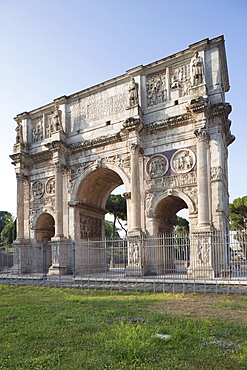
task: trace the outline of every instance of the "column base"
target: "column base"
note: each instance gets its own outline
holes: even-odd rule
[[[135,264],[131,264],[127,266],[125,270],[125,276],[144,276],[144,270],[141,266],[133,265]]]
[[[215,277],[215,273],[214,269],[210,266],[202,266],[200,267],[195,267],[191,268],[189,267],[187,272],[188,274],[188,278],[195,279],[214,279]]]

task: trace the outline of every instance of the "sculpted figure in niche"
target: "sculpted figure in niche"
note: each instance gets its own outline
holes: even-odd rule
[[[57,131],[61,129],[61,110],[60,112],[59,107],[56,103],[55,106],[55,110],[53,118],[54,125],[55,131]]]
[[[136,83],[134,78],[132,78],[129,89],[129,95],[130,93],[129,100],[129,104],[130,106],[134,106],[138,104],[138,84]]]
[[[203,59],[203,58],[199,56],[198,52],[196,51],[192,60],[192,69],[193,85],[195,86],[199,85],[203,83],[204,76]]]
[[[22,127],[19,121],[17,121],[17,126],[15,130],[16,132],[16,144],[24,143],[23,142]]]

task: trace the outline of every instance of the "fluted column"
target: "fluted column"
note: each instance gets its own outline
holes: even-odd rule
[[[194,132],[197,137],[197,167],[198,189],[198,227],[207,227],[210,225],[209,208],[209,201],[208,180],[209,182],[208,176],[207,153],[207,144],[208,136],[207,132],[205,128],[200,128]]]
[[[139,163],[139,159],[140,147],[139,145],[135,143],[131,143],[130,145],[131,157],[131,229],[134,230],[140,230],[141,223],[140,206],[140,180]]]
[[[54,163],[55,169],[55,220],[55,237],[62,237],[63,235],[63,194],[62,173],[62,167],[61,163],[58,161]]]
[[[24,179],[24,175],[21,173],[16,173],[17,185],[17,240],[21,240],[24,239],[24,185],[23,187]]]

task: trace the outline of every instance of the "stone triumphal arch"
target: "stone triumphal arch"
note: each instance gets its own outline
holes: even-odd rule
[[[213,230],[228,231],[228,202],[227,147],[235,139],[231,134],[228,116],[232,108],[225,100],[225,94],[229,89],[229,85],[224,40],[222,36],[210,40],[206,39],[191,45],[185,50],[145,66],[141,65],[116,78],[68,96],[63,96],[40,108],[17,115],[16,141],[11,157],[16,168],[17,186],[17,238],[15,242],[16,256],[24,255],[25,247],[49,241],[79,241],[86,238],[104,238],[104,221],[106,201],[112,190],[121,184],[125,185],[128,214],[128,237],[136,239],[142,235],[152,235],[171,231],[174,215],[183,208],[188,208],[191,234],[202,236]],[[196,255],[199,242],[191,250],[190,275],[196,277],[198,269]],[[214,271],[213,257],[208,260],[210,277]],[[209,252],[211,245],[206,238],[203,248]],[[220,262],[223,268],[226,261],[223,249]],[[25,270],[25,257],[17,262]]]

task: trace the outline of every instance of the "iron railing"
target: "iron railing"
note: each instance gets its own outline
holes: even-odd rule
[[[108,281],[117,282],[122,290],[125,284],[134,281],[143,286],[155,282],[159,284],[182,284],[184,288],[189,284],[211,284],[221,286],[225,281],[229,285],[247,285],[247,235],[243,233],[233,232],[225,234],[217,231],[208,233],[195,233],[191,235],[174,234],[168,234],[135,238],[112,240],[90,240],[49,242],[40,244],[18,245],[14,246],[14,258],[12,249],[0,252],[0,281],[21,281],[29,279],[46,282],[59,281],[61,285],[65,280],[72,285],[79,281],[83,282],[87,281],[87,288],[93,281],[97,281],[100,287],[107,287]]]

